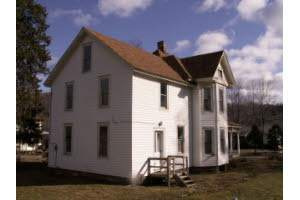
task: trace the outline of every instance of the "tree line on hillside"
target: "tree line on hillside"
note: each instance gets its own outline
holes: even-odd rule
[[[242,125],[242,129],[241,148],[254,148],[255,150],[259,148],[268,148],[276,150],[282,146],[283,133],[282,132],[282,117],[283,107],[282,103],[277,103],[277,98],[274,93],[274,89],[278,83],[273,80],[257,79],[248,81],[237,80],[236,86],[228,90],[228,117],[230,121],[236,122]]]

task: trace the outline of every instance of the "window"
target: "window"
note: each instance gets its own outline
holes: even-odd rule
[[[160,103],[161,107],[166,108],[167,108],[167,103],[168,99],[167,94],[168,93],[167,88],[167,84],[165,83],[161,83],[160,86]]]
[[[72,125],[68,124],[66,126],[65,124],[64,130],[65,128],[64,133],[64,153],[67,154],[71,154],[72,148]]]
[[[219,89],[219,106],[220,112],[224,112],[224,90],[223,89]]]
[[[223,79],[223,71],[220,69],[218,69],[218,78]]]
[[[68,110],[72,110],[73,108],[73,83],[71,82],[67,83],[66,84],[66,96],[65,109]]]
[[[221,149],[222,153],[226,154],[224,153],[226,153],[225,142],[225,131],[222,127],[222,129],[220,129],[220,139]]]
[[[205,87],[207,88],[203,88],[204,94],[203,93],[204,97],[204,111],[212,111],[211,94],[211,88],[209,87]]]
[[[212,146],[212,129],[204,129],[204,138],[205,154],[211,154],[213,153]]]
[[[163,153],[163,131],[155,131],[154,146],[154,152],[159,153]]]
[[[101,157],[108,157],[108,128],[109,130],[108,125],[102,124],[100,124],[99,127],[98,148],[98,156]]]
[[[99,86],[100,90],[99,105],[102,106],[108,106],[109,104],[109,77],[101,77],[99,81],[100,87]]]
[[[84,45],[83,48],[83,65],[82,72],[85,72],[90,71],[91,67],[91,45]]]
[[[178,152],[183,153],[184,153],[184,127],[182,126],[178,126],[177,128],[177,132],[178,138],[177,136],[178,140]]]

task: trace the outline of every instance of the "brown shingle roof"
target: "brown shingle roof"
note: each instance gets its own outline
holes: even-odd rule
[[[221,58],[223,54],[223,51],[219,51],[217,52],[216,52],[189,57],[183,58],[181,58],[181,60],[184,65],[193,78],[193,79],[211,77],[213,76],[216,70]]]
[[[126,43],[104,35],[89,29],[85,29],[94,35],[98,39],[109,47],[117,54],[136,69],[149,73],[167,78],[171,79],[176,81],[185,82],[181,76],[170,66],[161,58],[134,46]]]

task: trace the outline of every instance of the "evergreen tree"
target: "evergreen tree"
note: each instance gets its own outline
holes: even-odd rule
[[[260,131],[256,125],[253,125],[250,132],[247,136],[247,140],[249,145],[253,148],[254,148],[256,154],[258,148],[260,148],[263,144],[263,135]]]
[[[278,126],[280,125],[273,125],[270,129],[268,135],[267,140],[268,138],[268,146],[275,151],[278,150],[279,145],[282,145],[283,143],[283,133],[280,127]]]
[[[38,77],[40,75],[45,75],[49,72],[46,65],[48,60],[50,60],[50,55],[47,48],[50,43],[50,38],[46,33],[48,26],[46,22],[47,13],[45,8],[41,5],[35,2],[35,0],[17,0],[16,5],[16,34],[17,38],[16,45],[16,96],[17,106],[16,104],[17,112],[16,114],[17,118],[17,139],[30,143],[36,141],[35,139],[39,134],[39,130],[36,121],[36,116],[41,110],[39,83],[40,81]]]

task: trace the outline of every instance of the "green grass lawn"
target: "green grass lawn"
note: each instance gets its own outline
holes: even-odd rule
[[[39,168],[33,169],[29,169],[17,170],[17,199],[41,199],[45,200],[72,199],[103,199],[107,200],[114,199],[126,199],[130,200],[139,199],[186,199],[223,200],[231,200],[236,196],[240,200],[269,200],[282,199],[282,181],[283,177],[282,172],[282,161],[263,159],[246,161],[242,160],[235,162],[229,171],[217,173],[203,173],[192,176],[196,183],[196,187],[192,188],[173,187],[169,188],[165,186],[147,186],[115,185],[103,183],[100,184],[96,181],[89,180],[85,178],[58,176],[49,175],[46,171]]]

